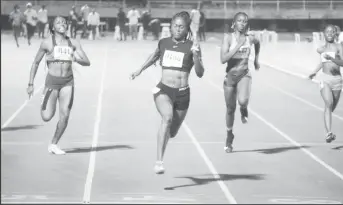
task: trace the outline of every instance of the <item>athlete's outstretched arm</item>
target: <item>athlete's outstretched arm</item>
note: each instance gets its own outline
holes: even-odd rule
[[[192,49],[193,56],[193,60],[195,69],[195,71],[198,77],[201,78],[203,76],[204,72],[204,66],[203,66],[201,50],[200,46],[195,47],[197,48]]]
[[[34,79],[36,75],[39,65],[42,59],[46,53],[47,52],[46,45],[45,41],[44,40],[41,44],[39,49],[36,55],[32,65],[31,68],[29,81],[29,85],[33,85]]]
[[[155,52],[151,54],[146,61],[142,66],[140,69],[135,72],[130,75],[132,76],[130,76],[132,80],[136,77],[138,76],[145,70],[156,62],[160,57],[160,49],[158,48],[154,51]]]
[[[74,49],[75,47],[74,56],[74,61],[83,66],[90,66],[90,62],[86,54],[82,48],[81,44],[77,41],[73,41]]]
[[[229,48],[230,48],[231,40],[231,35],[225,34],[224,33],[224,37],[222,43],[221,49],[221,53],[220,57],[221,59],[221,63],[224,64],[230,60],[239,49],[245,42],[246,40],[246,38],[244,38],[244,41],[242,41],[238,42],[235,48],[230,51]]]
[[[309,75],[310,80],[311,79],[315,76],[316,76],[316,74],[320,71],[318,70],[322,69],[323,65],[320,57],[320,60],[317,65],[317,66],[313,72]]]

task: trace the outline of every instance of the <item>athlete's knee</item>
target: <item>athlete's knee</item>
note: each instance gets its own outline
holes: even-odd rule
[[[236,104],[232,105],[228,105],[226,106],[227,108],[227,114],[230,115],[234,114],[236,109]]]
[[[173,114],[164,114],[162,117],[162,123],[164,124],[171,125],[173,118]]]
[[[59,121],[61,122],[65,122],[66,124],[69,120],[69,111],[67,110],[61,110],[60,112]]]
[[[249,98],[247,97],[242,97],[244,98],[239,98],[238,100],[238,104],[242,107],[247,107],[249,100]]]
[[[44,122],[49,122],[53,117],[55,113],[56,112],[49,112],[51,113],[42,110],[41,113],[41,117]]]

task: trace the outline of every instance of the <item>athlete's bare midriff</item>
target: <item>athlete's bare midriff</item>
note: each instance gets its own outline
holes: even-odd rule
[[[161,82],[166,85],[170,87],[177,88],[182,88],[188,86],[189,73],[188,72],[173,70],[163,69],[162,72],[162,77]]]
[[[58,61],[48,61],[47,64],[48,69],[48,73],[53,76],[62,77],[67,77],[71,75],[72,75],[73,71],[72,70],[72,62]],[[49,39],[47,39],[45,43],[47,51],[50,53],[54,48],[50,37]],[[65,40],[64,45],[67,45],[67,41],[66,42]]]

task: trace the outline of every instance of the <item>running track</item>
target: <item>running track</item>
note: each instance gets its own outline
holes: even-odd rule
[[[191,87],[191,104],[186,120],[177,137],[170,142],[165,159],[166,174],[156,176],[153,171],[156,154],[156,136],[160,118],[154,106],[151,90],[160,78],[160,68],[152,67],[133,81],[129,81],[129,74],[139,68],[156,46],[156,42],[135,42],[119,43],[108,39],[94,42],[84,41],[83,45],[92,63],[90,67],[76,66],[76,91],[74,105],[69,125],[60,143],[61,147],[69,152],[64,156],[48,155],[47,148],[56,126],[58,115],[49,123],[44,123],[40,118],[39,111],[41,91],[39,87],[44,83],[44,66],[42,62],[35,81],[36,95],[28,102],[26,88],[31,64],[40,42],[36,39],[30,48],[22,41],[22,47],[17,49],[11,39],[3,38],[1,46],[2,87],[1,116],[2,131],[1,168],[1,203],[80,203],[84,201],[94,203],[343,203],[343,128],[343,104],[341,100],[333,118],[333,130],[339,139],[330,144],[324,143],[323,119],[322,109],[323,103],[319,93],[317,84],[281,72],[263,65],[259,72],[253,72],[253,80],[249,124],[243,125],[240,121],[239,110],[236,114],[234,154],[226,154],[223,149],[225,137],[225,109],[222,85],[224,74],[224,66],[219,63],[219,51],[214,44],[207,43],[202,45],[204,51],[205,75],[202,79],[198,79],[192,70]]]

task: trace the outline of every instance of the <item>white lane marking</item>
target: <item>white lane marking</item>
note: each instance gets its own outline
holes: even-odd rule
[[[109,48],[107,47],[105,50],[105,54],[104,67],[102,73],[100,88],[98,99],[97,107],[96,116],[94,127],[93,137],[91,149],[90,158],[87,176],[85,186],[84,194],[83,199],[83,203],[90,203],[91,190],[95,167],[96,157],[96,152],[93,150],[97,147],[99,135],[99,131],[101,119],[102,104],[104,87],[104,83],[106,75],[107,65],[108,52]]]
[[[17,116],[25,107],[33,97],[44,87],[44,84],[42,85],[36,90],[31,98],[31,99],[25,100],[23,104],[13,113],[10,117],[1,127],[1,129],[2,129],[8,126]]]
[[[325,109],[323,108],[322,108],[311,103],[303,99],[288,92],[280,88],[267,83],[265,83],[265,84],[274,89],[277,90],[282,93],[286,95],[302,102],[320,111],[322,111]],[[343,122],[343,117],[340,116],[336,114],[332,113],[332,116],[337,117],[335,118],[342,120]]]
[[[321,165],[329,171],[340,179],[343,180],[343,175],[332,167],[326,163],[318,157],[309,151],[305,148],[302,147],[304,146],[294,140],[286,134],[278,129],[278,128],[271,123],[266,120],[260,115],[254,111],[250,108],[249,110],[251,114],[255,115],[257,118],[268,126],[283,137],[294,145],[296,146],[307,155],[315,161]],[[222,88],[218,86],[214,83],[210,81],[209,80],[210,83],[209,84],[215,88],[223,92],[224,92]]]

